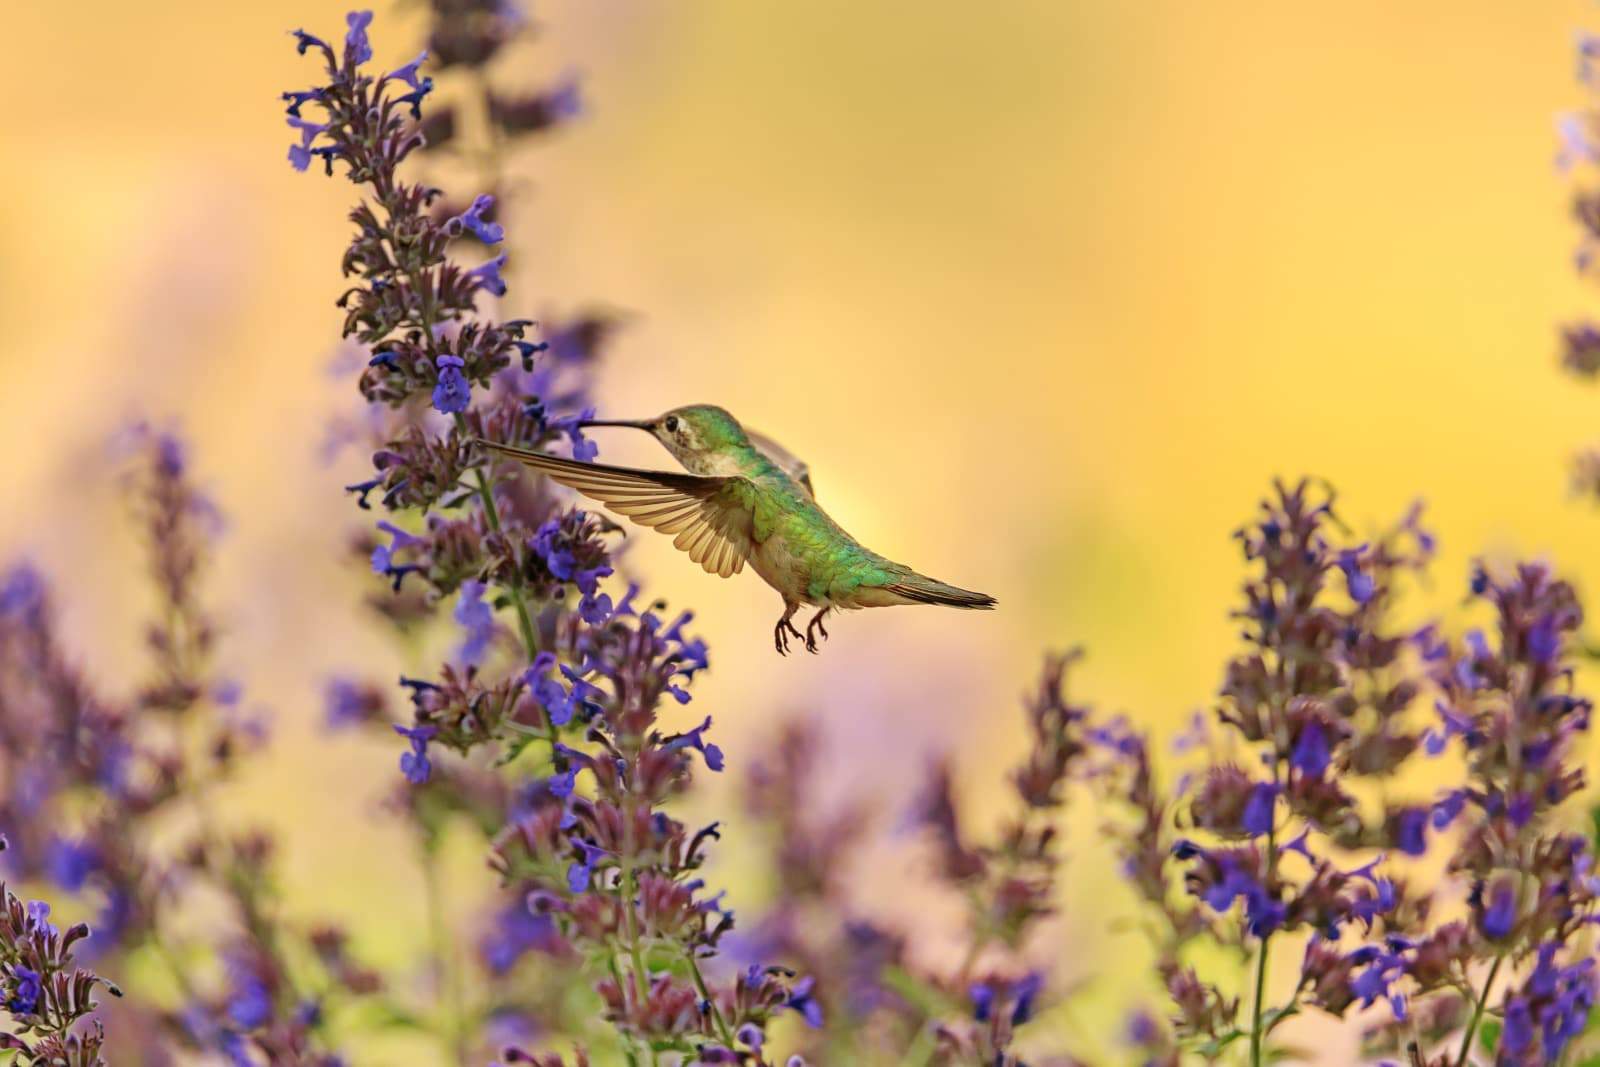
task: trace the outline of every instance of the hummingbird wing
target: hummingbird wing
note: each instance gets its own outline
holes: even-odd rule
[[[741,571],[752,549],[752,506],[754,486],[742,477],[708,477],[686,473],[651,471],[584,462],[479,440],[478,445],[517,461],[606,505],[612,510],[664,533],[675,534],[674,546],[685,551],[709,573],[728,577]]]
[[[777,466],[794,481],[803,486],[807,493],[815,500],[816,496],[807,464],[777,442],[766,435],[745,427],[744,431],[753,446]]]

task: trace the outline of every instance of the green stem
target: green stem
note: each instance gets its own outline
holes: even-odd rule
[[[636,911],[632,901],[637,891],[633,868],[630,864],[626,868],[622,886],[623,897],[619,902],[622,907],[628,943],[628,949],[633,968],[636,989],[641,1000],[648,997],[649,990],[648,977],[644,965]]]
[[[732,1051],[734,1047],[734,1036],[729,1027],[699,968],[693,949],[689,949],[686,957],[694,982],[702,998],[710,1007],[716,1026],[725,1046]]]
[[[624,862],[624,876],[620,887],[622,895],[619,901],[623,911],[625,928],[637,995],[642,1006],[649,998],[649,986],[634,900],[637,892],[635,872],[630,859]],[[658,1062],[654,1046],[647,1039],[644,1043],[652,1066]],[[631,850],[631,842],[627,847]]]
[[[937,1049],[937,1036],[931,1021],[925,1020],[919,1027],[916,1036],[901,1059],[901,1067],[926,1067]]]
[[[435,345],[434,328],[436,321],[431,282],[423,271],[411,271],[410,276],[413,286],[419,294],[421,305],[419,314],[424,342],[432,356]],[[528,609],[523,597],[519,576],[514,576],[506,587],[517,614],[520,632],[530,662],[537,654],[537,641]],[[495,534],[503,536],[503,530],[498,509],[488,477],[480,466],[474,472],[476,487],[490,528]],[[457,411],[453,417],[456,430],[463,439],[471,437],[470,430],[463,414]]]
[[[1476,1002],[1473,1014],[1468,1027],[1464,1033],[1462,1042],[1456,1060],[1456,1067],[1464,1067],[1468,1064],[1472,1043],[1486,1008],[1490,993],[1503,961],[1504,956],[1497,956],[1494,961]]]
[[[520,570],[512,575],[505,588],[516,613],[521,638],[530,664],[538,655],[538,641],[530,613],[521,587]],[[503,528],[491,485],[482,467],[474,471],[477,491],[490,529],[504,540]],[[515,732],[542,736],[550,743],[553,760],[559,743],[558,728],[550,721],[547,732],[541,733],[507,718],[504,724]],[[454,417],[458,431],[464,439],[469,432],[464,416],[457,412]],[[513,552],[514,565],[521,566],[517,561],[521,553]]]
[[[1252,1067],[1259,1067],[1262,1063],[1263,1034],[1262,1029],[1266,980],[1271,936],[1270,932],[1262,938],[1260,950],[1257,961],[1255,980],[1255,996],[1251,1034],[1250,1061]]]
[[[506,584],[507,592],[515,610],[523,643],[530,661],[537,655],[538,645],[530,613],[522,593],[521,583],[518,576]],[[489,480],[482,468],[474,470],[477,491],[480,498],[488,525],[493,532],[503,537],[503,529],[498,509]],[[459,411],[454,417],[458,432],[465,438],[470,432],[464,417]]]

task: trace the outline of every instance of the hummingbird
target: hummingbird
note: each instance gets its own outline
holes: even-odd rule
[[[784,610],[773,629],[777,652],[787,655],[791,637],[803,639],[807,652],[817,652],[817,636],[829,637],[823,620],[833,610],[911,604],[935,604],[967,609],[993,609],[995,598],[932,579],[863,547],[818,504],[807,466],[771,439],[744,427],[725,409],[705,403],[675,408],[655,418],[642,420],[584,420],[580,427],[628,427],[651,433],[685,469],[686,473],[637,469],[576,460],[479,440],[480,446],[512,459],[586,495],[635,522],[675,537],[674,544],[708,572],[730,578],[747,564],[783,598]],[[790,621],[803,604],[818,608],[803,634]]]

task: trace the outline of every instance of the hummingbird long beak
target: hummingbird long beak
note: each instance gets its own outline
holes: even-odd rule
[[[584,420],[577,424],[579,428],[602,427],[625,427],[639,429],[652,432],[655,423],[651,420]]]

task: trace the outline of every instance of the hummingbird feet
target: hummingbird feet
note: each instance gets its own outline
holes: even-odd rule
[[[818,650],[815,634],[820,633],[824,641],[829,637],[828,633],[823,625],[823,619],[832,608],[825,606],[812,618],[808,624],[805,636],[806,648],[808,652],[815,654]]]
[[[791,616],[796,612],[798,606],[791,606],[776,624],[774,632],[776,650],[781,655],[787,655],[789,650],[789,637],[806,638],[790,621]]]

